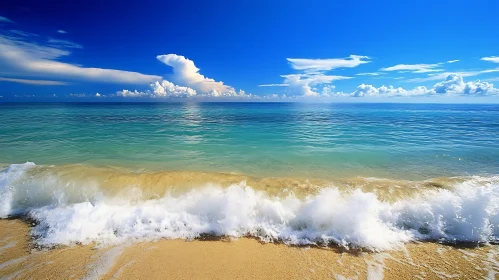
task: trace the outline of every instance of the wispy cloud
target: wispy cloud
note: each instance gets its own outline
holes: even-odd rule
[[[446,70],[442,67],[446,64],[449,64],[458,62],[460,60],[450,60],[446,62],[435,63],[431,64],[398,64],[393,66],[382,68],[381,67],[380,71],[385,71],[389,72],[392,71],[396,71],[400,73],[408,72],[413,73],[420,73],[441,72]]]
[[[1,16],[0,17],[0,24],[1,22],[8,23],[13,23],[13,21],[5,17]]]
[[[285,83],[281,83],[279,84],[265,84],[257,85],[260,87],[286,87],[290,85]]]
[[[360,76],[379,76],[384,73],[376,72],[368,72],[366,73],[358,73],[355,75]]]
[[[369,63],[369,57],[365,56],[353,55],[348,56],[350,57],[344,58],[320,59],[289,58],[287,59],[293,69],[297,70],[312,71],[329,71],[334,69],[343,68],[351,68],[356,67],[362,64]]]
[[[67,85],[67,83],[66,82],[47,80],[40,80],[24,79],[10,78],[0,77],[0,81],[9,82],[20,83],[24,84],[37,85],[47,85],[45,86],[54,85]]]
[[[39,37],[38,35],[33,33],[17,30],[10,30],[8,31],[12,34],[21,36],[26,37]]]
[[[443,69],[440,69],[441,63],[438,63],[434,64],[400,64],[389,67],[379,69],[382,71],[393,71],[404,72],[423,73],[434,72],[443,71]]]
[[[323,87],[321,92],[319,92],[320,85],[329,85],[334,81],[350,79],[354,77],[338,75],[332,75],[328,72],[336,69],[345,68],[353,68],[370,62],[369,56],[351,55],[345,58],[312,59],[304,58],[286,58],[292,69],[299,71],[300,73],[280,75],[284,79],[283,83],[277,84],[271,84],[259,85],[262,86],[285,86],[289,87],[288,91],[292,95],[317,96],[323,93],[329,93],[331,86]]]
[[[499,56],[491,56],[489,57],[485,57],[481,58],[481,60],[486,61],[492,62],[495,63],[499,63]]]
[[[54,77],[66,79],[82,80],[111,83],[144,84],[157,80],[161,80],[162,77],[154,75],[148,75],[136,72],[100,68],[84,67],[77,65],[58,61],[63,57],[68,56],[72,53],[67,49],[77,48],[81,48],[80,45],[67,41],[50,39],[44,44],[37,41],[30,40],[24,36],[19,37],[0,35],[0,63],[3,69],[10,72],[42,77]]]
[[[499,77],[496,77],[492,78],[484,79],[484,81],[491,82],[499,82]]]
[[[68,31],[61,30],[57,30],[57,33],[64,34],[68,33],[66,32]]]
[[[81,49],[84,47],[81,45],[67,40],[63,40],[50,38],[47,42],[52,46],[66,48],[72,48]]]
[[[491,69],[472,71],[466,71],[450,72],[446,72],[435,74],[430,74],[426,77],[420,78],[416,78],[408,79],[405,81],[410,82],[423,82],[440,80],[445,79],[450,75],[458,75],[462,77],[470,77],[477,76],[483,74],[490,73],[499,72],[499,68],[494,68],[496,69]]]

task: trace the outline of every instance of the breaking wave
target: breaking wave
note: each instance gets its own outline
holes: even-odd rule
[[[97,242],[104,243],[117,243],[133,240],[173,239],[177,238],[190,239],[197,238],[205,234],[232,237],[252,236],[268,242],[277,241],[295,245],[312,244],[335,244],[347,247],[359,247],[377,251],[393,249],[407,242],[421,240],[435,240],[445,242],[495,242],[499,236],[499,177],[470,177],[447,188],[426,189],[416,195],[391,201],[384,200],[374,192],[366,192],[356,188],[345,190],[333,186],[321,188],[303,197],[298,196],[291,192],[278,196],[251,187],[244,182],[224,187],[209,184],[176,193],[167,191],[152,197],[144,197],[140,187],[131,185],[124,186],[119,195],[110,195],[102,189],[99,183],[89,180],[84,186],[60,180],[57,173],[41,178],[32,177],[29,171],[37,167],[34,163],[11,164],[0,173],[0,217],[25,216],[37,221],[31,232],[39,246],[47,246]]]

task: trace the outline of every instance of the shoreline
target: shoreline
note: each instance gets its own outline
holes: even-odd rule
[[[177,239],[162,239],[155,241],[136,242],[104,247],[94,244],[84,245],[62,246],[51,249],[37,249],[32,247],[32,240],[29,234],[30,226],[19,219],[0,220],[0,277],[24,279],[35,277],[39,279],[163,279],[167,277],[171,279],[296,279],[382,279],[406,279],[410,278],[427,279],[463,278],[470,279],[494,279],[499,270],[499,245],[489,245],[473,248],[462,248],[429,242],[419,243],[408,243],[399,249],[374,253],[375,252],[344,251],[329,247],[303,246],[289,246],[278,243],[263,243],[251,238],[246,238],[217,240],[209,239],[188,241]]]

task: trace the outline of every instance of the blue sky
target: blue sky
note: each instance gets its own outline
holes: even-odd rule
[[[499,90],[493,85],[499,83],[499,19],[496,14],[499,9],[499,2],[494,0],[482,1],[308,1],[122,1],[37,1],[3,0],[0,6],[0,101],[102,101],[191,100],[309,101],[454,102],[499,102]]]

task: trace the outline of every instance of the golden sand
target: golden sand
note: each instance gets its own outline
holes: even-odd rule
[[[293,247],[282,244],[262,243],[255,239],[243,238],[235,240],[213,240],[209,239],[192,241],[178,240],[161,240],[154,242],[146,242],[123,244],[115,246],[79,245],[49,249],[34,248],[29,235],[30,226],[21,220],[0,220],[0,279],[15,279],[206,279],[382,279],[495,279],[499,269],[499,247],[494,245],[471,248],[460,248],[433,243],[411,243],[398,250],[377,253],[356,251],[347,253],[339,248]]]

